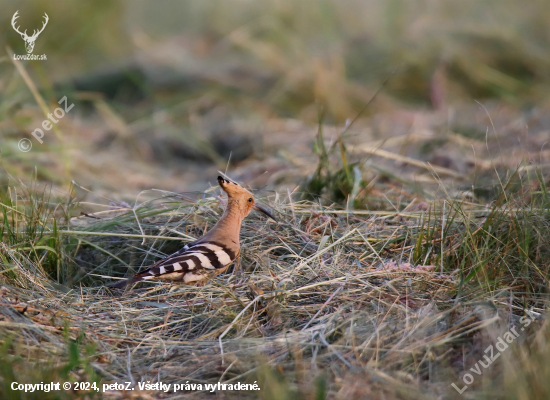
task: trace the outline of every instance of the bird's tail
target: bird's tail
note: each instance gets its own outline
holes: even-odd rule
[[[110,287],[120,289],[125,289],[126,287],[138,282],[145,281],[143,280],[151,279],[151,273],[148,272],[150,271],[144,271],[144,272],[136,274],[132,277],[128,279],[119,281],[115,283],[108,285]]]

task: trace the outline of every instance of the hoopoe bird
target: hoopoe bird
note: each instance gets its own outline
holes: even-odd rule
[[[160,280],[180,282],[187,284],[198,283],[225,271],[238,256],[240,251],[240,231],[242,222],[253,209],[258,210],[274,220],[276,219],[265,209],[255,203],[253,195],[247,190],[238,184],[218,176],[218,184],[227,195],[228,199],[226,208],[221,218],[209,232],[194,242],[187,244],[177,252],[157,262],[142,272],[135,274],[132,278],[116,283],[111,287],[123,288],[129,285],[142,281]]]

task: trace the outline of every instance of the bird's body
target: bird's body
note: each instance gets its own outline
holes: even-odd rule
[[[228,196],[227,206],[222,216],[216,225],[205,235],[196,241],[186,245],[177,252],[159,261],[144,271],[127,280],[118,283],[113,286],[121,288],[134,283],[149,280],[156,280],[177,281],[188,284],[203,281],[214,275],[224,272],[240,253],[240,230],[243,219],[249,214],[252,209],[256,209],[273,218],[267,211],[255,204],[252,194],[241,186],[219,176],[218,183]]]

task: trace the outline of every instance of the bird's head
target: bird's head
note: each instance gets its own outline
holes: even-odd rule
[[[264,208],[256,204],[253,195],[247,190],[238,184],[222,177],[223,176],[218,176],[218,180],[219,186],[228,194],[228,202],[232,207],[236,207],[239,212],[241,213],[243,218],[247,216],[253,209],[258,210],[274,220],[276,219]]]

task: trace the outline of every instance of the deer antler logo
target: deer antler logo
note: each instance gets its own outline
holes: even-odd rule
[[[28,54],[32,53],[34,48],[35,42],[40,33],[44,30],[49,20],[48,16],[45,12],[45,20],[42,27],[39,31],[35,30],[34,31],[32,36],[28,36],[26,33],[26,29],[23,33],[19,31],[19,27],[15,27],[16,20],[19,16],[17,11],[13,16],[11,21],[13,29],[18,33],[19,33],[25,42],[25,47]]]

